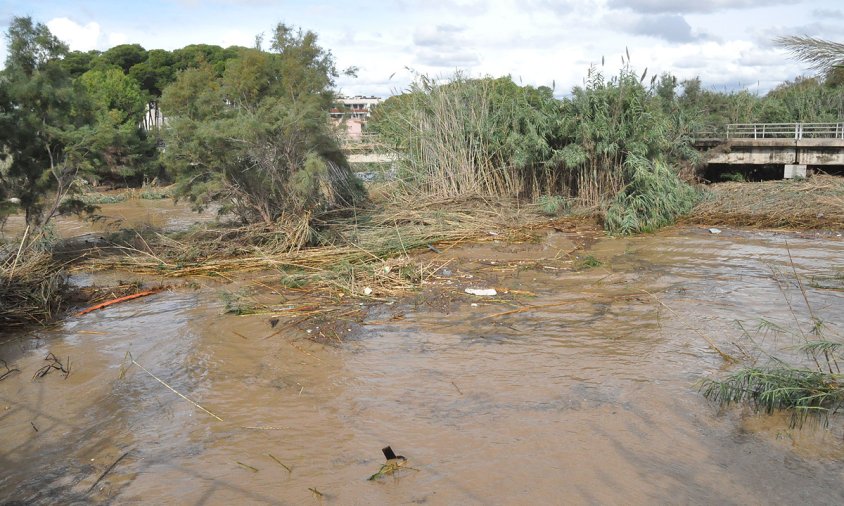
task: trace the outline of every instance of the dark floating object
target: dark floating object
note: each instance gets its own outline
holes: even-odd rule
[[[390,446],[388,446],[384,448],[383,447],[382,451],[385,457],[388,461],[393,460],[408,460],[403,456],[399,455],[399,456],[396,455]]]
[[[279,319],[277,318],[271,318],[269,321],[271,328],[275,328],[279,322]]]
[[[406,466],[407,460],[403,455],[396,455],[389,445],[381,450],[386,458],[386,463],[381,465],[379,471],[369,477],[367,481],[374,481],[380,478],[394,473],[402,469],[417,470]]]

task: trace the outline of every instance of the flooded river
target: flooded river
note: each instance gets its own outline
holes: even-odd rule
[[[711,338],[723,351],[736,355],[742,342],[737,321],[752,329],[764,318],[786,325],[793,323],[786,297],[801,320],[807,313],[792,278],[789,250],[796,270],[805,275],[843,268],[844,242],[840,237],[726,230],[717,236],[701,229],[673,229],[654,235],[625,239],[600,239],[588,248],[600,267],[572,269],[587,252],[568,254],[577,237],[555,232],[540,244],[467,246],[439,254],[443,262],[454,259],[422,294],[410,300],[368,306],[365,320],[342,329],[341,341],[315,342],[318,321],[299,327],[269,324],[268,316],[224,316],[220,285],[202,280],[200,289],[175,289],[79,317],[1,345],[0,356],[18,372],[0,382],[0,501],[46,504],[77,501],[166,504],[479,504],[844,503],[843,426],[789,430],[787,417],[757,415],[742,409],[720,411],[697,392],[695,381],[730,370],[697,331]],[[830,323],[841,320],[844,291],[807,288],[814,311]],[[408,459],[405,470],[368,482],[384,461],[380,449],[388,444]],[[58,370],[33,381],[48,352],[72,364],[66,380]],[[505,302],[471,297],[464,287],[510,289]],[[128,351],[148,373],[133,365],[121,375]],[[221,418],[222,422],[177,395],[174,389]]]

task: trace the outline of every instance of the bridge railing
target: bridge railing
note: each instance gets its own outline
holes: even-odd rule
[[[798,140],[810,138],[825,139],[844,139],[844,123],[759,123],[755,124],[729,124],[726,128],[726,139],[747,139],[786,138]]]

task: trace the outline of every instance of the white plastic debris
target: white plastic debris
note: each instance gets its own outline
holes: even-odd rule
[[[465,288],[465,292],[472,295],[481,296],[497,296],[497,291],[491,288],[489,289],[483,289]]]
[[[471,303],[471,307],[478,307],[480,306],[476,303]]]
[[[372,294],[373,292],[372,288],[368,287],[365,287],[363,291],[364,294],[368,296]]]
[[[721,232],[721,230],[717,228],[710,228],[708,229],[711,234],[720,234]]]

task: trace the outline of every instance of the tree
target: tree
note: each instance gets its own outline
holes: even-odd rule
[[[157,49],[148,51],[148,56],[146,61],[133,65],[129,71],[129,75],[137,80],[143,90],[149,93],[152,98],[156,99],[160,97],[164,88],[175,80],[174,58],[172,53],[164,50]]]
[[[350,171],[329,123],[328,112],[333,96],[331,89],[336,72],[332,55],[317,45],[315,34],[278,25],[272,43],[273,52],[241,48],[235,58],[228,59],[222,74],[207,60],[196,68],[183,71],[172,85],[164,89],[161,106],[170,123],[165,131],[165,165],[176,175],[178,195],[189,198],[198,208],[217,201],[223,212],[232,213],[245,222],[262,222],[267,225],[297,219],[307,220],[311,214],[325,209],[349,204],[362,196],[361,188]]]
[[[71,190],[72,181],[87,155],[87,141],[90,136],[89,109],[85,95],[72,81],[68,73],[60,64],[60,58],[67,54],[67,46],[52,35],[46,25],[35,23],[28,17],[17,17],[12,20],[7,35],[9,53],[0,80],[5,104],[3,112],[6,121],[14,125],[12,129],[3,129],[4,135],[0,140],[7,165],[2,175],[3,192],[19,198],[26,214],[27,223],[38,227],[60,211],[80,209],[78,201],[63,199]]]
[[[115,66],[121,69],[124,73],[128,73],[131,68],[135,65],[143,62],[147,60],[147,52],[140,44],[122,44],[111,48],[101,54],[99,60],[104,64],[108,66]]]
[[[90,70],[101,53],[95,49],[87,52],[77,51],[71,51],[61,59],[61,66],[67,71],[72,78],[76,78]]]
[[[90,147],[93,155],[89,174],[96,179],[118,177],[139,182],[143,177],[152,175],[158,170],[155,143],[138,127],[148,100],[148,96],[133,78],[126,75],[118,68],[110,68],[105,70],[91,70],[82,75],[78,80],[87,93],[93,112],[93,127]]]

